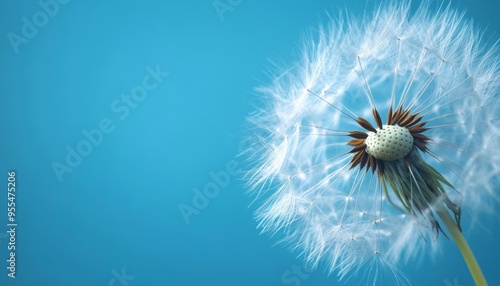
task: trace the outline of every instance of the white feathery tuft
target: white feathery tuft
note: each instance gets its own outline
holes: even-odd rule
[[[281,241],[302,255],[313,268],[323,263],[328,270],[346,279],[358,271],[368,276],[385,269],[401,285],[410,284],[397,267],[401,263],[421,259],[421,250],[432,253],[440,250],[432,229],[415,216],[402,213],[388,201],[376,174],[365,169],[351,168],[347,132],[360,129],[355,118],[364,117],[376,106],[384,120],[390,105],[408,108],[424,116],[430,129],[424,133],[430,138],[428,154],[422,154],[423,158],[452,184],[459,193],[464,214],[491,209],[491,204],[498,200],[493,181],[500,172],[500,156],[496,155],[500,139],[499,115],[500,59],[497,45],[484,49],[480,34],[464,15],[448,7],[430,12],[428,3],[420,6],[416,12],[410,14],[410,5],[406,2],[402,4],[391,4],[376,10],[370,18],[333,21],[327,28],[321,27],[317,36],[305,40],[300,61],[273,78],[271,84],[258,89],[267,104],[248,118],[255,128],[252,149],[258,151],[250,157],[251,169],[248,175],[248,188],[260,205],[256,212],[256,217],[263,232],[282,235]]]

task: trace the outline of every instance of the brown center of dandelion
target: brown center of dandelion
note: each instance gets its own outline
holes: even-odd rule
[[[356,131],[352,131],[347,135],[353,138],[347,144],[354,147],[349,152],[355,154],[350,162],[351,169],[359,165],[362,170],[365,166],[373,172],[377,171],[382,175],[384,168],[384,163],[388,161],[392,161],[404,158],[408,160],[408,156],[414,145],[424,152],[428,152],[427,143],[431,139],[422,133],[429,129],[425,127],[426,122],[421,122],[423,116],[418,116],[418,113],[410,113],[409,109],[398,108],[393,113],[392,106],[388,112],[386,125],[382,125],[382,121],[378,112],[376,109],[371,110],[378,128],[373,127],[366,119],[359,117],[357,119],[358,124],[368,132]]]

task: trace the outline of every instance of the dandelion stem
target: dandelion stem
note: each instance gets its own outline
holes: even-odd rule
[[[450,233],[462,254],[465,261],[477,286],[486,286],[488,285],[480,267],[473,253],[464,237],[462,233],[457,226],[448,212],[441,204],[437,204],[436,209],[437,213],[443,222]]]

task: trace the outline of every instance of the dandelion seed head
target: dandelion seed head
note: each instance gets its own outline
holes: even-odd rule
[[[499,117],[500,63],[497,46],[487,47],[481,39],[481,34],[463,14],[445,6],[430,13],[427,1],[415,13],[410,13],[410,4],[388,4],[361,20],[354,17],[339,18],[327,27],[319,27],[317,36],[306,39],[300,60],[281,71],[274,72],[271,84],[257,89],[265,100],[264,106],[251,115],[253,151],[249,161],[248,187],[260,205],[255,213],[262,231],[280,236],[280,241],[301,255],[313,268],[324,263],[329,271],[346,280],[359,270],[372,278],[385,271],[400,285],[410,284],[397,267],[401,263],[423,259],[422,253],[434,254],[440,252],[440,239],[436,241],[436,235],[443,232],[435,215],[435,204],[445,205],[459,227],[461,213],[474,208],[474,212],[492,210],[492,204],[499,199],[494,190],[495,179],[500,171],[500,158],[495,156],[500,136]]]

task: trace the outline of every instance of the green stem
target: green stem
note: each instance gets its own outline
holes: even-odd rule
[[[450,233],[458,247],[461,252],[464,259],[477,286],[488,286],[481,269],[476,260],[474,255],[469,246],[463,235],[448,212],[441,204],[437,204],[436,211]]]

